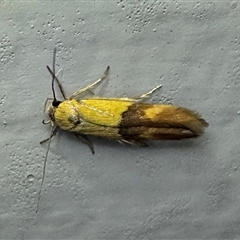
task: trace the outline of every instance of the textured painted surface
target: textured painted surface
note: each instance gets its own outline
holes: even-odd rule
[[[239,129],[240,109],[239,103],[240,75],[240,6],[238,2],[189,2],[121,1],[103,1],[69,2],[65,1],[39,2],[19,1],[3,2],[0,9],[0,69],[1,73],[0,86],[0,133],[1,164],[0,173],[0,238],[30,239],[105,239],[218,238],[240,238],[240,165]],[[49,135],[49,127],[42,125],[44,100],[51,96],[50,81],[51,77],[46,69],[46,65],[52,65],[52,51],[54,46],[58,47],[57,62],[57,69],[64,68],[61,79],[69,95],[82,86],[101,76],[107,65],[111,65],[111,72],[109,77],[96,92],[109,97],[126,95],[130,97],[141,94],[160,84],[164,87],[152,97],[152,102],[173,103],[199,111],[210,124],[205,135],[200,139],[177,142],[163,142],[153,143],[147,148],[124,146],[116,142],[100,139],[94,139],[96,154],[92,155],[88,148],[71,135],[62,132],[53,139],[48,161],[45,183],[38,213],[36,215],[37,196],[40,186],[43,162],[46,146],[42,146],[38,143]]]

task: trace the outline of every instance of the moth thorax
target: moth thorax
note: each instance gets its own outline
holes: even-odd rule
[[[81,121],[78,115],[79,114],[73,114],[69,116],[68,120],[75,125],[77,125],[81,123]]]

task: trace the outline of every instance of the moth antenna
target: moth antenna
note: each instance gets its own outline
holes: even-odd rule
[[[53,64],[52,69],[53,69],[52,84],[52,89],[54,100],[54,101],[58,101],[56,99],[56,96],[54,88],[55,73],[55,69],[56,55],[56,48],[54,48],[53,51]]]
[[[56,99],[56,95],[54,87],[54,81],[56,78],[55,74],[55,70],[56,54],[56,48],[54,48],[53,53],[53,64],[52,79],[52,86],[53,100],[52,105],[56,107],[58,106],[60,102]],[[51,73],[51,70],[48,65],[47,68]]]
[[[47,160],[51,142],[52,138],[57,132],[59,129],[59,127],[54,125],[54,124],[51,120],[47,121],[43,120],[43,124],[47,124],[52,123],[50,134],[50,137],[40,142],[40,144],[44,143],[44,142],[48,141],[47,151],[46,152],[45,156],[43,169],[42,178],[41,184],[38,196],[38,199],[36,213],[38,212],[40,199],[45,176]],[[56,79],[55,72],[56,53],[56,48],[54,48],[53,53],[53,68],[52,72],[48,65],[47,68],[52,75],[52,87],[53,99],[52,106],[56,107],[59,105],[60,101],[57,100],[56,97],[54,86],[54,80]],[[46,102],[51,99],[47,99],[47,100],[45,103],[45,109],[46,107]],[[57,80],[58,84],[59,84],[58,78]]]
[[[42,175],[42,179],[40,189],[38,196],[38,201],[37,205],[36,214],[38,211],[39,205],[41,194],[44,181],[46,168],[47,159],[50,147],[52,137],[54,136],[54,127],[52,127],[51,130],[51,134],[49,138],[46,140],[49,140],[47,149],[44,161],[43,171]]]
[[[57,83],[59,88],[62,95],[65,100],[67,99],[66,95],[60,82],[56,75],[55,76],[55,80]],[[53,71],[48,67],[50,66],[47,66],[47,68],[50,73],[53,78],[54,76]],[[50,98],[48,99],[52,100],[54,99]]]

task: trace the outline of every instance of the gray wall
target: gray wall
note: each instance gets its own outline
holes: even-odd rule
[[[108,1],[3,1],[0,10],[0,72],[0,106],[1,112],[0,131],[1,135],[0,144],[1,153],[0,170],[0,238],[34,239],[152,239],[173,238],[177,239],[210,238],[240,238],[240,207],[239,142],[240,130],[239,125],[240,109],[239,105],[240,73],[240,6],[238,2],[181,2],[135,1],[117,0]],[[63,68],[60,78],[69,96],[78,88],[86,85],[101,76],[107,65],[112,66],[108,79],[95,91],[97,95],[109,97],[136,96],[160,84],[164,85],[149,101],[175,104],[199,111],[210,124],[205,134],[199,139],[175,142],[151,142],[148,148],[129,146],[105,139],[91,138],[94,143],[96,154],[92,155],[87,147],[70,134],[61,132],[54,137],[50,149],[44,185],[38,213],[35,213],[42,175],[43,162],[47,146],[38,143],[48,137],[50,128],[41,124],[44,117],[43,108],[46,97],[51,97],[51,77],[45,66],[52,65],[52,52],[55,45],[58,49],[57,58],[57,70]]]

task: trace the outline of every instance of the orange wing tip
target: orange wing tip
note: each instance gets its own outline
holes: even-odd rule
[[[192,133],[196,135],[197,136],[195,137],[200,136],[204,133],[205,128],[209,126],[208,122],[204,119],[202,117],[200,114],[194,111],[187,109],[184,108],[184,111],[193,119],[190,121],[186,121],[185,125],[188,129],[192,131]]]
[[[202,135],[204,131],[208,124],[198,113],[189,109],[176,106],[172,105],[165,105],[163,104],[155,105],[140,103],[130,105],[127,111],[122,114],[122,118],[120,126],[119,133],[124,139],[132,139],[137,140],[141,139],[156,140],[177,140],[187,138],[195,138]]]

